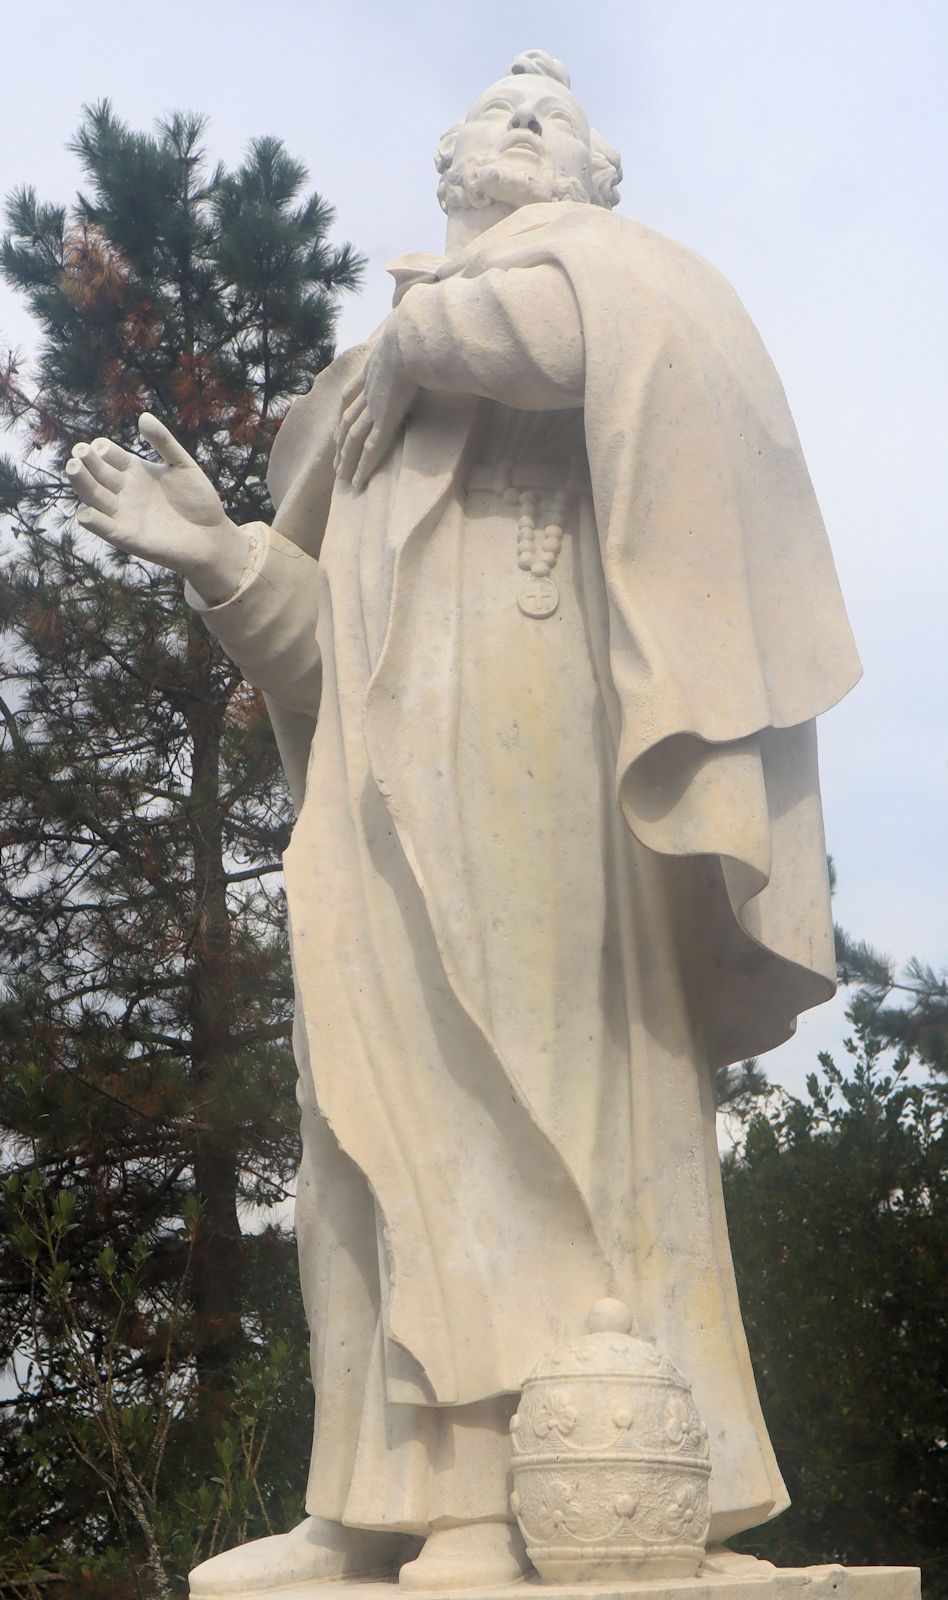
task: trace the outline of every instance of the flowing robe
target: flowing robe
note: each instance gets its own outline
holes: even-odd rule
[[[267,700],[301,813],[285,860],[295,974],[304,1143],[298,1209],[302,1284],[313,1333],[317,1419],[308,1508],[356,1524],[420,1531],[456,1511],[450,1461],[467,1422],[486,1477],[498,1480],[496,1448],[471,1409],[495,1396],[512,1399],[537,1357],[581,1328],[589,1303],[607,1293],[629,1301],[640,1327],[686,1374],[711,1434],[713,1538],[773,1516],[787,1501],[758,1405],[730,1264],[714,1130],[712,1070],[788,1038],[798,1012],[832,994],[834,967],[812,719],[852,687],[859,671],[822,525],[778,379],[733,292],[700,258],[630,221],[574,204],[525,207],[449,262],[405,260],[396,271],[399,348],[422,388],[401,439],[361,496],[332,478],[333,435],[342,389],[367,357],[366,346],[339,359],[291,410],[272,453],[270,483],[278,515],[253,578],[206,619]],[[530,476],[571,487],[553,617],[530,619],[517,608],[516,517],[500,490]],[[463,1514],[503,1514],[487,1489]]]

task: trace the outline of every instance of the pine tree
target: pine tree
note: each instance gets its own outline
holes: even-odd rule
[[[945,1449],[944,1400],[948,1382],[948,1134],[943,1087],[919,1051],[905,1044],[894,1051],[859,1003],[851,1007],[845,1066],[824,1053],[801,1098],[782,1093],[749,1118],[742,1143],[724,1160],[725,1194],[737,1280],[763,1410],[791,1498],[791,1508],[775,1522],[741,1535],[738,1545],[786,1567],[816,1563],[922,1566],[925,1594],[948,1594],[948,1454]]]
[[[923,1064],[948,1080],[948,975],[937,973],[931,965],[912,956],[900,973],[896,963],[863,940],[853,938],[837,925],[835,932],[840,983],[857,988],[852,1003],[857,1017],[882,1041],[893,1048],[915,1054]]]
[[[79,530],[61,469],[75,441],[105,435],[142,450],[135,423],[143,409],[162,417],[212,479],[233,521],[266,517],[265,461],[287,404],[330,359],[339,294],[358,285],[361,257],[326,240],[334,214],[276,138],[256,138],[236,171],[207,164],[200,117],[175,114],[151,136],[129,130],[105,103],[88,109],[73,146],[88,185],[71,208],[41,204],[29,187],[9,199],[0,271],[24,296],[43,333],[32,371],[11,355],[0,369],[0,414],[27,455],[0,461],[0,507],[9,533],[0,598],[4,642],[0,810],[4,868],[0,899],[0,1122],[5,1160],[0,1357],[20,1386],[1,1414],[0,1449],[12,1488],[0,1510],[0,1573],[52,1568],[108,1595],[167,1593],[188,1566],[220,1545],[280,1526],[293,1513],[308,1450],[304,1343],[290,1236],[278,1225],[244,1232],[241,1208],[283,1201],[295,1170],[297,1131],[289,1039],[292,1005],[279,870],[291,814],[264,708],[185,604],[176,577],[112,552]]]

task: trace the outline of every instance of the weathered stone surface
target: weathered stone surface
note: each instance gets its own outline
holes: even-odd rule
[[[557,1585],[553,1591],[559,1600],[685,1600],[920,1600],[920,1574],[915,1567],[846,1568],[834,1566],[816,1566],[804,1568],[779,1569],[762,1579],[713,1578],[700,1576],[690,1579],[655,1580],[637,1585]],[[386,1583],[367,1584],[356,1581],[304,1586],[259,1594],[259,1600],[341,1600],[383,1600],[400,1592],[394,1579]],[[471,1600],[510,1600],[510,1596],[551,1592],[535,1579],[497,1588],[477,1588],[466,1591]]]
[[[851,688],[859,671],[826,537],[780,383],[750,321],[726,282],[695,254],[616,212],[619,156],[591,127],[560,62],[526,51],[441,140],[437,162],[448,225],[445,256],[396,260],[394,310],[371,341],[339,357],[288,412],[270,460],[274,527],[235,528],[206,478],[159,419],[141,420],[164,465],[149,464],[107,440],[77,447],[68,470],[88,527],[119,547],[183,573],[190,601],[266,700],[300,816],[285,861],[298,1001],[295,1040],[304,1138],[296,1218],[317,1405],[305,1522],[292,1533],[221,1555],[194,1572],[193,1594],[211,1599],[385,1568],[400,1535],[403,1588],[480,1588],[526,1570],[510,1506],[510,1423],[524,1379],[540,1358],[576,1337],[592,1302],[617,1296],[634,1308],[639,1333],[680,1376],[681,1437],[708,1438],[687,1494],[660,1461],[646,1483],[608,1488],[660,1540],[681,1520],[683,1559],[777,1514],[788,1503],[758,1403],[731,1270],[714,1128],[713,1070],[783,1042],[801,1011],[831,996],[835,967],[816,761],[815,719]],[[906,1575],[845,1575],[841,1587],[905,1591]],[[833,1583],[823,1574],[755,1579],[770,1591]],[[720,1573],[687,1592],[734,1587]],[[664,1409],[642,1425],[669,1431]]]

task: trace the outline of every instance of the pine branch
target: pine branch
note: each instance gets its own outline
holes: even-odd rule
[[[284,872],[282,860],[274,862],[267,862],[237,871],[226,873],[226,883],[231,884],[259,878],[264,875]]]
[[[895,981],[893,964],[890,958],[877,951],[865,941],[852,939],[837,923],[834,930],[840,982],[847,985],[857,982],[872,990],[884,993],[892,988]]]

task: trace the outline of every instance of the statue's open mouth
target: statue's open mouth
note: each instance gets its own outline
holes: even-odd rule
[[[526,131],[518,130],[505,139],[502,146],[504,152],[517,148],[526,149],[537,155],[542,155],[543,147],[539,139],[534,135]]]

